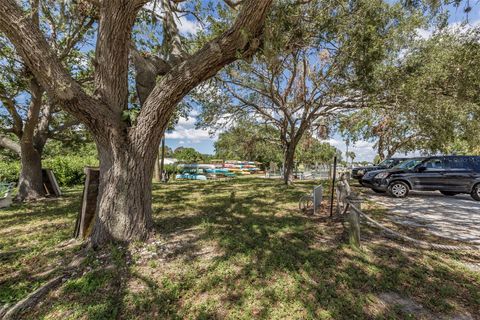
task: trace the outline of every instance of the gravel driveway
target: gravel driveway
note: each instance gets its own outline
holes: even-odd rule
[[[364,194],[367,198],[388,209],[391,214],[391,218],[394,222],[424,228],[436,236],[473,243],[480,244],[480,202],[474,200],[468,195],[458,195],[451,197],[444,196],[438,192],[416,192],[412,191],[407,198],[399,199],[393,198],[386,195],[379,195],[370,190],[365,190]]]

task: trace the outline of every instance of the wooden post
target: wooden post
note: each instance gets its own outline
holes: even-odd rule
[[[334,195],[336,178],[337,160],[337,156],[335,156],[334,159],[333,175],[332,180],[331,194],[330,205],[330,217],[334,216],[333,215],[333,209]]]
[[[348,218],[349,226],[349,242],[353,247],[357,248],[361,248],[360,233],[360,220],[359,215],[350,205]],[[362,201],[359,197],[348,197],[349,204],[350,202],[354,206],[360,210]]]
[[[94,220],[96,209],[97,204],[98,190],[100,179],[100,172],[98,168],[86,167],[85,166],[84,171],[86,176],[84,188],[82,198],[81,208],[77,218],[74,234],[74,238],[82,238],[84,239],[89,236]]]
[[[60,197],[62,194],[59,185],[53,172],[51,169],[46,169],[42,168],[42,177],[44,189],[47,196],[56,197]]]

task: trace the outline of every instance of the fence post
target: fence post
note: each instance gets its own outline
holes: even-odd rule
[[[349,210],[348,220],[349,224],[349,243],[356,248],[360,248],[361,244],[360,239],[360,224],[359,215],[350,205]],[[361,209],[361,205],[362,201],[361,199],[355,196],[349,196],[347,202],[359,209]]]

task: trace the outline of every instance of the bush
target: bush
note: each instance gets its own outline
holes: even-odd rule
[[[98,166],[98,161],[96,157],[90,156],[86,157],[78,156],[60,156],[48,159],[43,161],[43,167],[51,169],[54,173],[57,179],[58,183],[62,186],[71,186],[81,184],[84,182],[84,177],[85,175],[83,170],[85,166]]]
[[[174,164],[167,164],[164,166],[164,170],[170,175],[171,175],[177,172],[178,171],[176,165]]]
[[[58,183],[62,186],[71,186],[81,184],[84,182],[84,173],[83,168],[86,166],[98,166],[99,162],[95,156],[76,156],[70,155],[68,156],[59,156],[43,160],[42,164],[44,168],[52,169],[57,179]],[[20,174],[20,161],[0,161],[0,182],[17,182]]]
[[[20,170],[20,162],[18,161],[9,161],[7,162],[0,162],[0,181],[3,182],[17,182],[19,176]]]

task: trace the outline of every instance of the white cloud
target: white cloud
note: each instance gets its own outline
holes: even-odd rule
[[[199,114],[195,111],[187,118],[189,119],[181,117],[178,123],[175,128],[172,132],[166,132],[166,139],[182,139],[179,143],[184,144],[185,142],[190,143],[198,143],[202,141],[215,140],[219,137],[216,133],[213,137],[207,130],[195,128],[196,118],[195,116]]]
[[[196,118],[192,116],[187,117],[189,118],[180,117],[177,126],[178,127],[183,126],[181,127],[188,126],[194,126],[196,121]]]
[[[371,161],[375,158],[376,152],[373,147],[374,143],[366,141],[360,140],[362,141],[358,141],[354,144],[349,144],[349,151],[353,151],[356,155],[355,161]],[[346,147],[346,143],[342,139],[336,138],[332,138],[321,141],[326,142],[339,149],[342,153],[343,158],[345,158]]]
[[[184,15],[177,20],[177,24],[179,31],[182,35],[196,35],[202,28],[201,24],[197,21],[195,21],[187,19]]]
[[[419,39],[429,39],[433,34],[433,30],[431,29],[425,29],[419,28],[415,30],[416,34]]]
[[[446,28],[446,31],[452,34],[460,34],[468,32],[471,29],[480,25],[480,18],[472,21],[466,22],[465,20],[461,20],[453,22],[450,22]],[[425,40],[431,38],[434,33],[435,33],[435,29],[431,27],[430,29],[417,28],[415,31],[418,39],[423,39]]]
[[[192,20],[188,19],[188,17],[184,15],[184,16],[179,17],[175,17],[176,22],[180,33],[181,34],[185,36],[189,36],[194,35],[202,29],[202,25],[196,20]],[[157,5],[155,8],[155,13],[160,17],[164,16],[163,15],[163,11],[161,6]],[[154,9],[153,4],[153,2],[152,2],[145,4],[144,8],[151,11]]]

